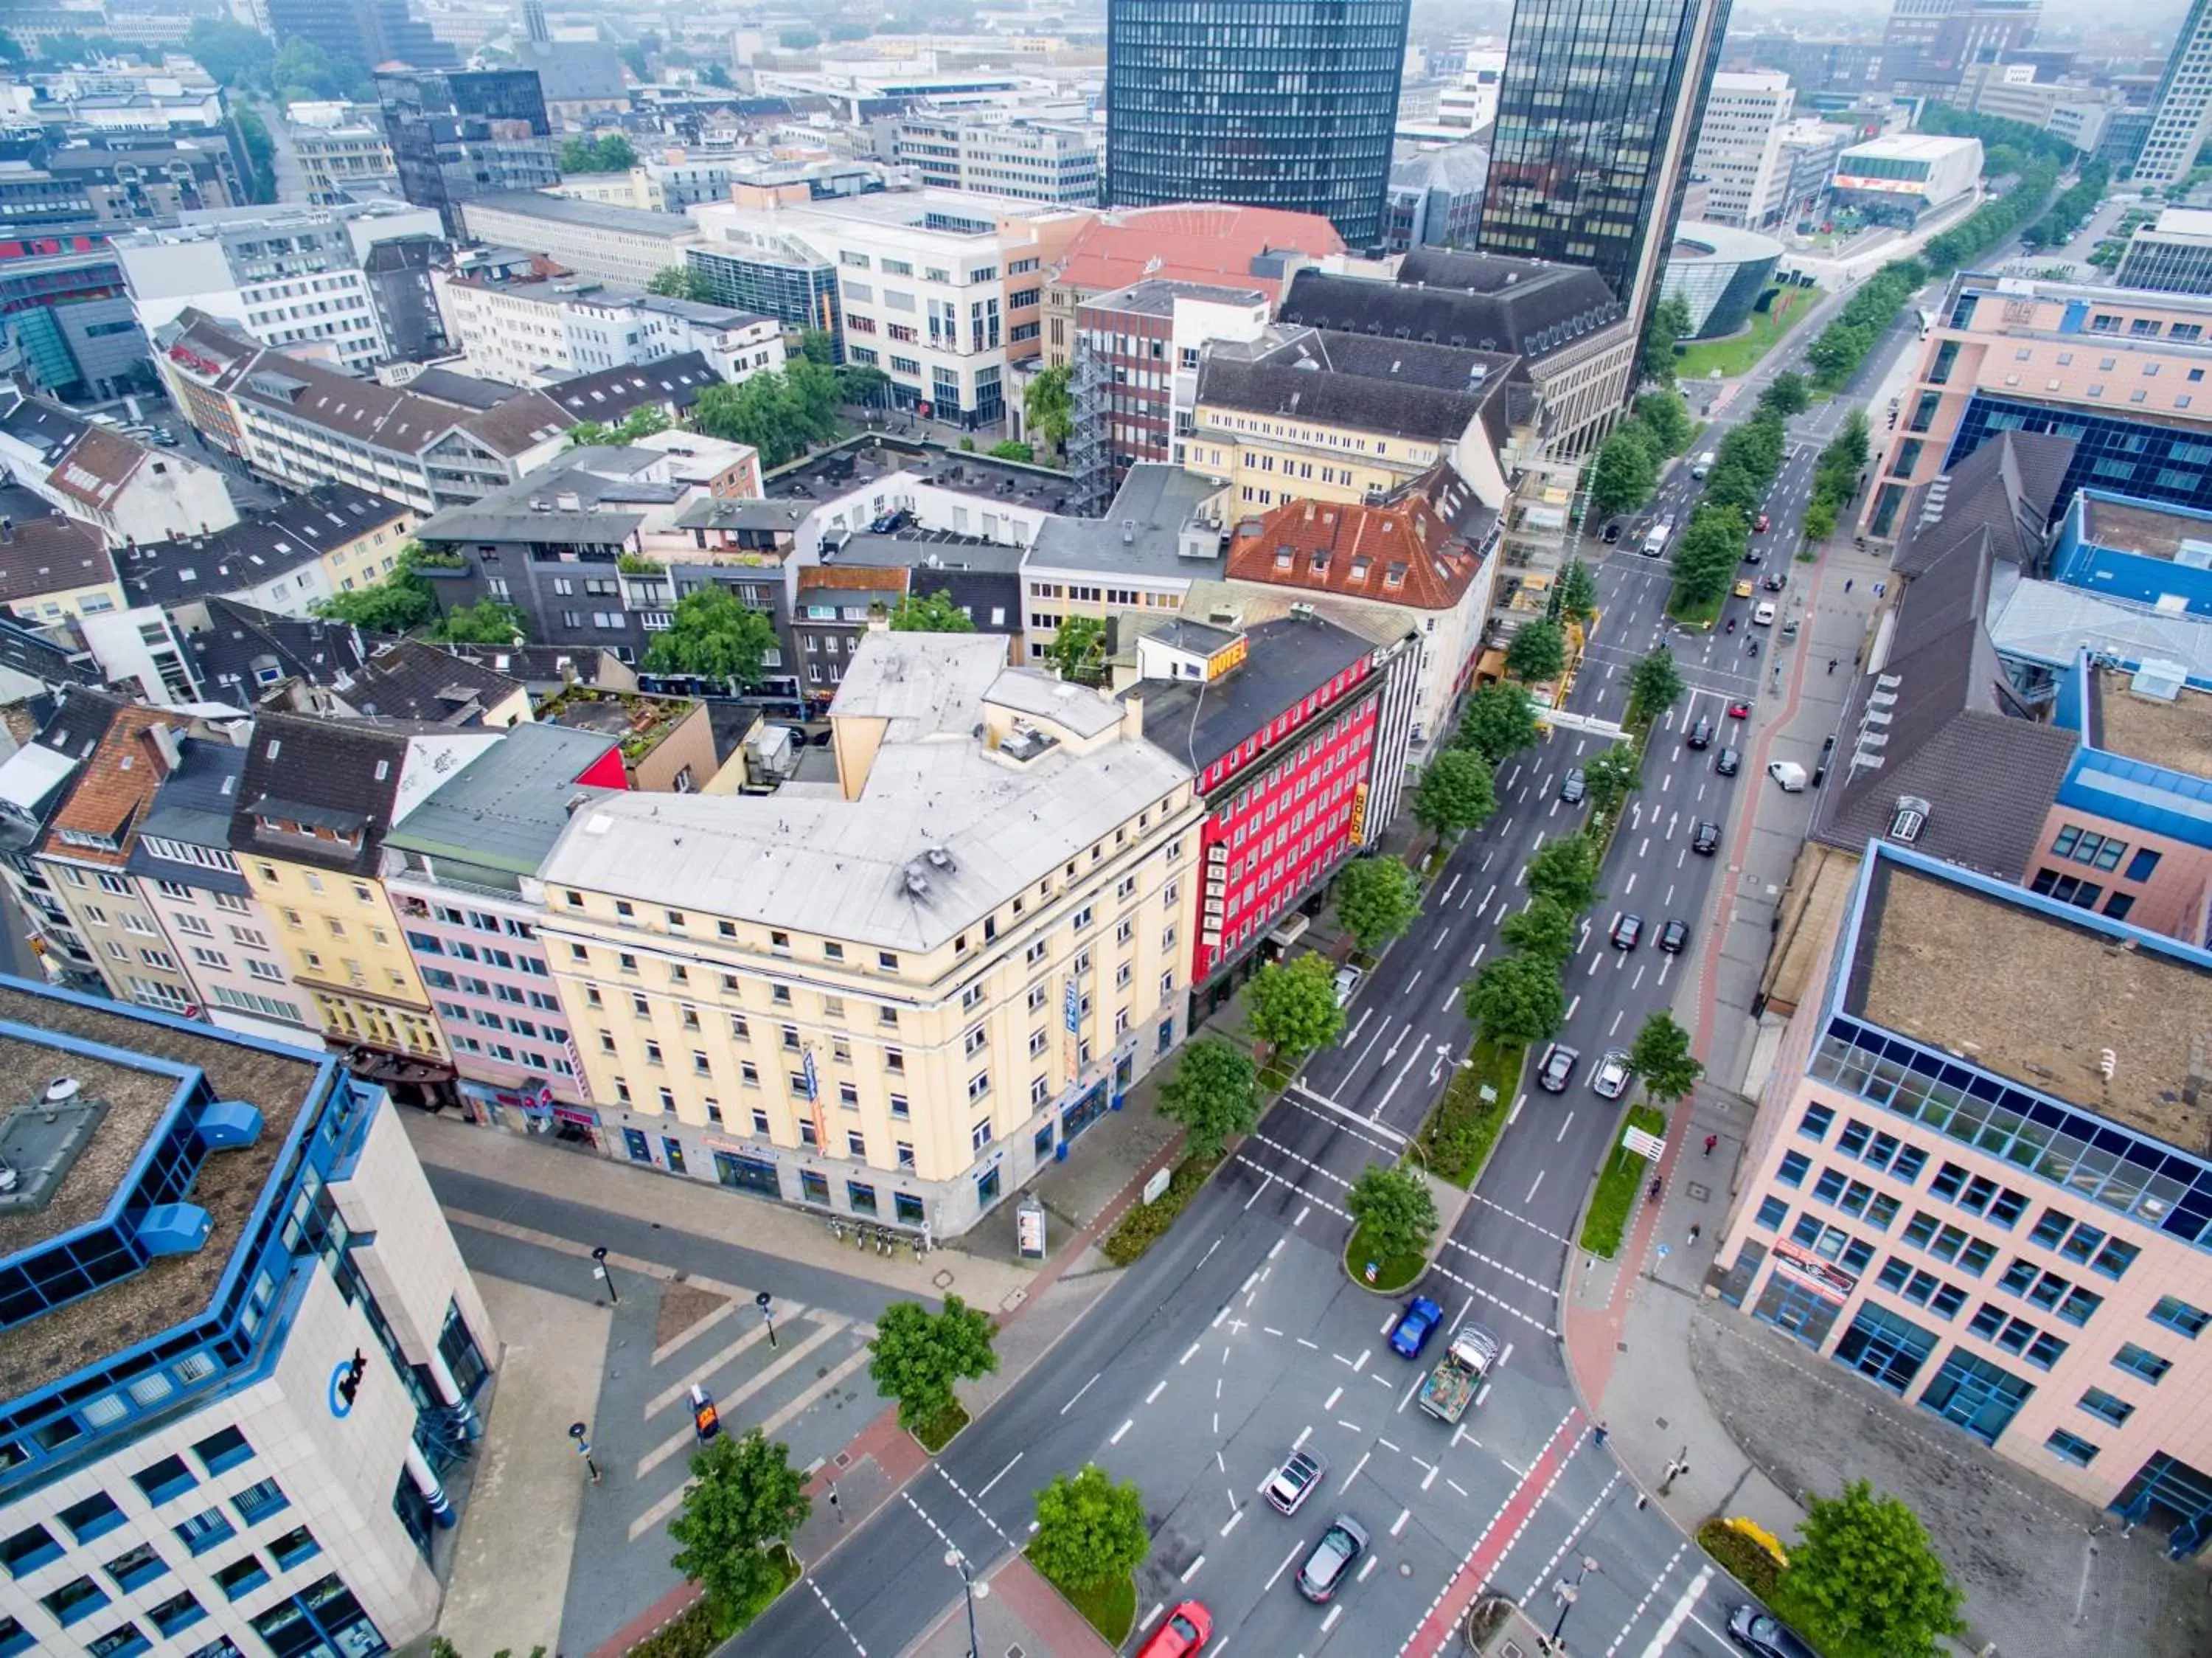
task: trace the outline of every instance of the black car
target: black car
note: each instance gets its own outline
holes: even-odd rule
[[[1579,1056],[1578,1051],[1555,1041],[1548,1045],[1540,1061],[1536,1078],[1539,1086],[1546,1091],[1557,1094],[1565,1092]]]
[[[1605,525],[1601,539],[1607,545],[1617,544],[1620,539],[1624,527],[1620,520],[1614,519]]]
[[[1576,804],[1582,802],[1586,795],[1586,777],[1583,767],[1571,767],[1563,779],[1559,790],[1559,799],[1565,803]]]
[[[1641,939],[1644,925],[1642,917],[1633,913],[1623,913],[1615,922],[1611,931],[1611,942],[1614,948],[1625,951],[1633,951]]]
[[[1757,1658],[1816,1658],[1811,1648],[1775,1618],[1745,1603],[1732,1609],[1726,1626],[1732,1639]]]
[[[1689,933],[1688,924],[1680,918],[1670,918],[1663,925],[1656,942],[1658,949],[1666,954],[1680,954],[1686,947]]]
[[[1696,825],[1692,843],[1692,850],[1702,856],[1713,856],[1717,851],[1721,837],[1720,825],[1711,820],[1701,820]]]
[[[1733,747],[1723,747],[1716,757],[1714,770],[1717,775],[1732,777],[1739,773],[1741,764],[1740,752]]]
[[[1692,749],[1703,750],[1710,746],[1714,734],[1712,722],[1708,717],[1700,716],[1686,733],[1685,740],[1686,746]]]

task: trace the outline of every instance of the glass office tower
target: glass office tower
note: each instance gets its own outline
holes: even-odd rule
[[[1482,250],[1597,268],[1642,327],[1653,305],[1677,222],[1729,9],[1729,0],[1516,0],[1478,241]]]
[[[1326,215],[1353,249],[1380,248],[1410,0],[1109,0],[1107,202],[1113,206],[1212,200]]]

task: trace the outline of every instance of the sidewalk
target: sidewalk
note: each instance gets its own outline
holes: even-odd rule
[[[1018,1652],[1041,1658],[1105,1658],[1113,1649],[1020,1555],[1014,1555],[976,1586],[975,1607],[977,1642],[972,1651],[992,1655]],[[903,1649],[902,1658],[966,1658],[970,1652],[965,1605],[957,1598],[927,1631]],[[957,1581],[948,1566],[948,1581]]]

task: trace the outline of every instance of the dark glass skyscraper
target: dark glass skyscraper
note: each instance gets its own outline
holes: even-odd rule
[[[1486,251],[1591,266],[1597,269],[1641,327],[1653,304],[1676,226],[1731,0],[1516,0],[1492,146],[1491,162],[1478,242]]]
[[[1376,248],[1383,241],[1385,201],[1410,0],[1109,0],[1107,202],[1113,206],[1215,201],[1312,212],[1328,216],[1352,248]]]
[[[453,204],[507,191],[543,189],[558,183],[560,175],[538,75],[534,70],[444,73],[380,72],[375,78],[383,122],[403,194],[410,204],[439,209],[449,237],[463,234]]]

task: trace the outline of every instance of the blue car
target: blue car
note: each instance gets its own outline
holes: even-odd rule
[[[1390,1347],[1401,1356],[1409,1360],[1418,1359],[1427,1341],[1441,1322],[1443,1310],[1437,1303],[1425,1297],[1418,1296],[1411,1301],[1390,1335]]]

